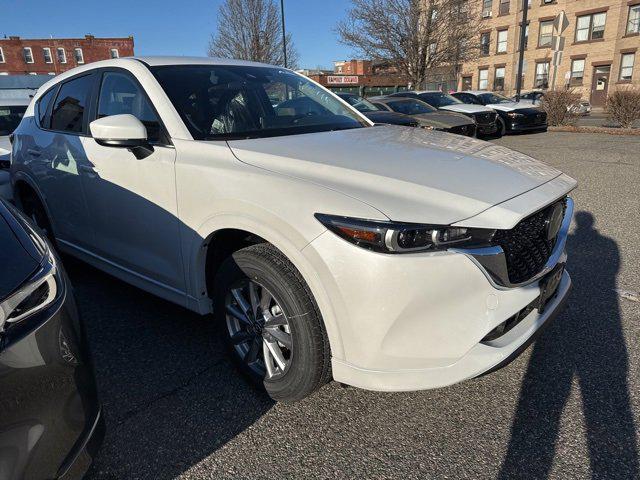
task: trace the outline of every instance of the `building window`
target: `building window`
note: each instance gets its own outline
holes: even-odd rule
[[[553,20],[548,21],[544,21],[540,22],[538,45],[540,47],[550,47],[552,43]]]
[[[483,56],[488,56],[490,53],[490,32],[486,32],[481,34],[480,49],[480,54]]]
[[[585,59],[575,59],[571,62],[570,85],[582,85],[583,81],[585,64]]]
[[[497,32],[497,53],[506,53],[507,51],[507,44],[508,30],[501,30]]]
[[[34,61],[31,47],[24,47],[23,50],[23,56],[25,63],[31,64],[35,62]]]
[[[57,58],[59,63],[64,64],[66,63],[66,53],[64,49],[65,48],[57,48],[56,50],[57,54]]]
[[[599,13],[577,17],[577,24],[575,41],[577,42],[602,39],[604,35],[605,24],[606,20],[606,12]]]
[[[472,86],[472,76],[464,76],[462,77],[462,81],[461,90],[464,91],[471,90]]]
[[[478,88],[481,90],[486,90],[488,86],[488,69],[480,69],[479,71],[478,84]]]
[[[550,62],[541,62],[536,64],[535,80],[534,87],[536,88],[540,88],[544,89],[548,88],[549,63]]]
[[[50,64],[53,62],[52,58],[51,49],[47,47],[46,47],[44,48],[43,49],[43,56],[45,63]]]
[[[636,34],[640,33],[640,3],[629,7],[628,21],[627,25],[627,29],[626,34]]]
[[[495,69],[494,82],[494,90],[499,91],[500,91],[504,90],[505,82],[505,67],[496,67]]]
[[[112,59],[119,58],[119,54],[118,49],[117,49],[113,48],[115,49],[110,49],[110,56]]]
[[[625,81],[632,81],[632,76],[634,63],[634,59],[635,53],[625,53],[627,54],[622,54],[621,61],[620,76],[620,80]]]
[[[492,0],[483,0],[482,13],[482,18],[487,18],[492,16]]]
[[[5,60],[3,51],[1,47],[0,48],[0,63],[5,63]]]
[[[84,62],[83,52],[81,48],[75,48],[74,50],[74,54],[76,62],[79,64],[83,64]]]
[[[509,11],[510,0],[500,0],[499,9],[499,15],[506,15],[510,12]]]

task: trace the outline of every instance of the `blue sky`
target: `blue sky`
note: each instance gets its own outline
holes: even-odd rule
[[[1,17],[0,36],[18,35],[22,37],[81,37],[88,33],[97,36],[123,36],[134,35],[136,55],[205,55],[210,35],[215,30],[217,10],[222,0],[103,0],[99,2],[92,0],[64,0],[60,1],[28,0],[0,0]],[[292,33],[294,41],[301,56],[300,66],[305,68],[330,67],[334,60],[341,60],[352,56],[349,48],[339,44],[333,29],[338,20],[344,17],[349,2],[345,0],[285,0],[285,12],[288,31]]]

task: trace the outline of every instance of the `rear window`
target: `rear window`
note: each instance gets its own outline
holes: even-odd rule
[[[56,90],[56,87],[54,87],[41,96],[37,103],[37,107],[38,119],[40,125],[44,128],[49,128],[49,122],[50,118],[48,115],[48,109],[49,105],[52,100]]]
[[[23,117],[27,107],[25,106],[2,106],[0,103],[0,135],[10,135],[18,126]]]
[[[61,87],[52,111],[51,120],[51,129],[61,131],[73,133],[82,133],[88,100],[90,91],[93,81],[93,75],[87,75],[64,83]]]

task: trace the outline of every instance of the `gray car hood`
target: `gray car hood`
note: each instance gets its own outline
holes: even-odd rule
[[[286,175],[302,179],[344,193],[376,208],[392,220],[427,223],[448,224],[467,219],[491,207],[537,187],[560,175],[559,171],[525,155],[497,145],[467,137],[420,129],[391,126],[379,126],[366,128],[256,139],[228,141],[229,146],[238,159],[246,163]]]
[[[439,111],[437,112],[414,115],[412,116],[422,124],[438,126],[446,128],[455,127],[465,125],[473,124],[473,121],[465,115],[452,112]]]

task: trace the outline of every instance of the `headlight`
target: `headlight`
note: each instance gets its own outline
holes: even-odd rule
[[[322,214],[316,213],[316,218],[327,228],[340,237],[360,247],[370,250],[383,253],[404,253],[426,251],[445,250],[452,246],[484,246],[489,244],[494,234],[495,230],[404,223],[366,220]]]
[[[424,125],[420,127],[424,129],[427,130],[434,130],[434,127],[431,125]]]
[[[517,118],[524,117],[525,115],[520,113],[514,112],[508,112],[507,115],[508,116],[511,118]]]
[[[9,324],[17,323],[29,316],[42,310],[52,303],[57,297],[59,288],[55,258],[49,250],[47,250],[45,257],[37,272],[7,298],[0,302],[0,332],[4,331],[5,327]]]

